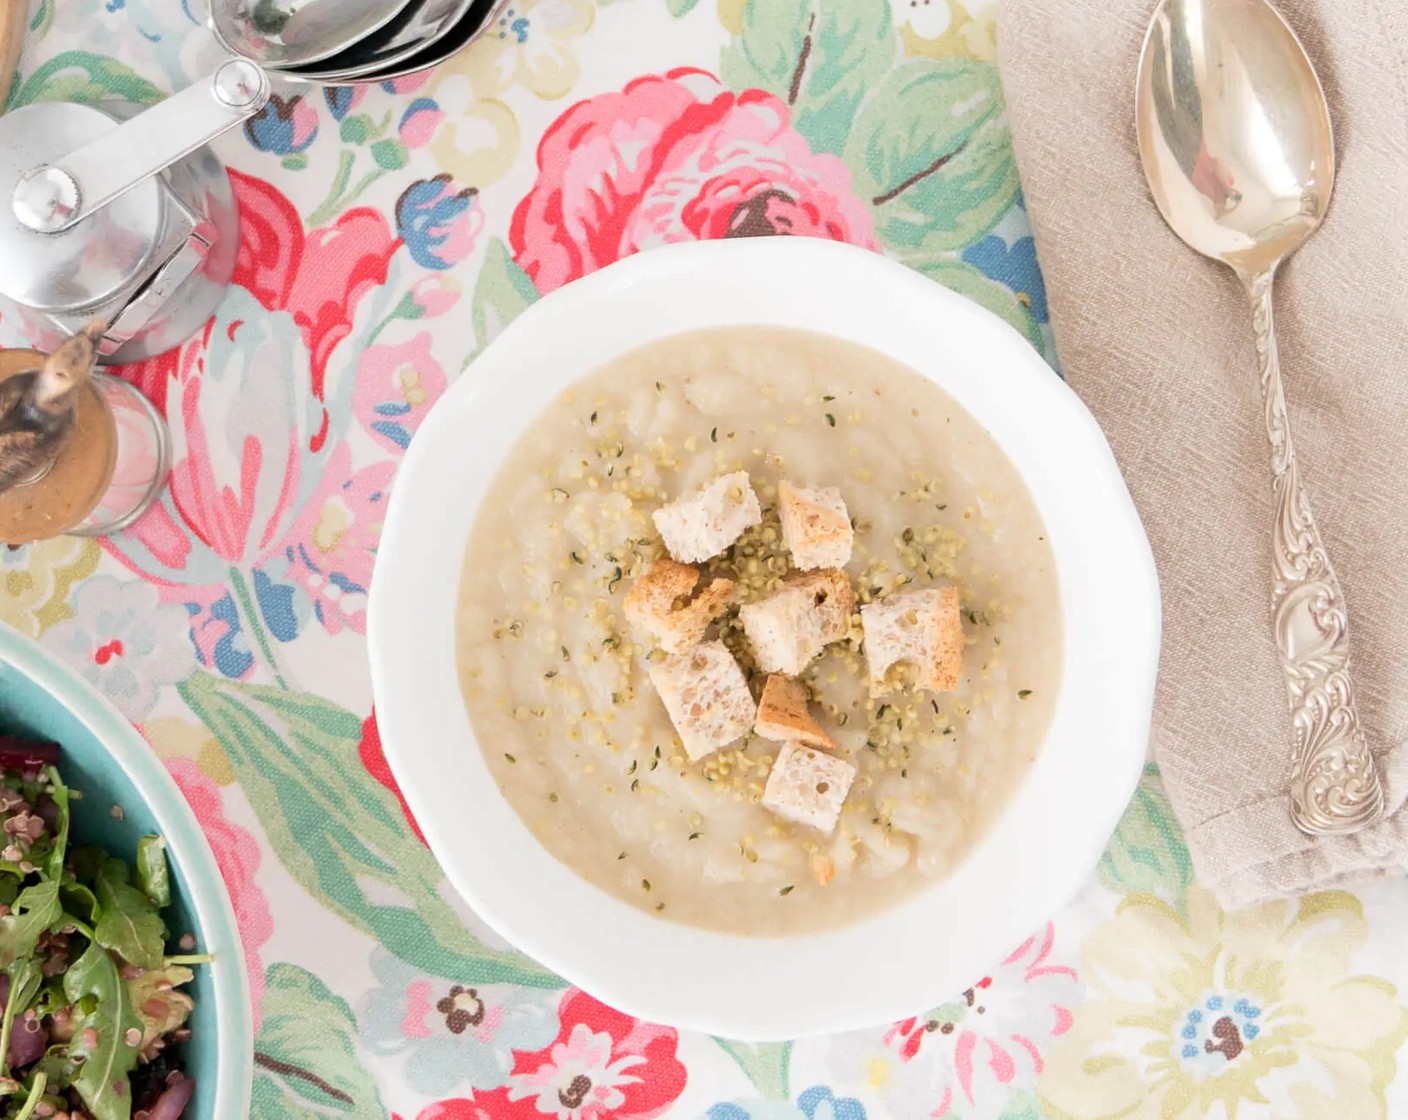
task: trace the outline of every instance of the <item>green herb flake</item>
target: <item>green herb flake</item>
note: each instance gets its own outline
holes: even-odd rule
[[[794,889],[794,885],[787,885],[780,889],[779,894],[784,897],[791,893]]]
[[[648,892],[651,890],[651,885],[648,879],[643,878],[641,882],[643,889]]]
[[[718,439],[718,428],[714,427],[711,431],[711,435],[710,436],[711,442],[717,443]]]
[[[638,777],[632,780],[630,787],[631,791],[634,792],[638,790],[640,783]]]
[[[833,395],[824,395],[821,399],[825,402],[832,402],[837,398]]]
[[[559,799],[558,795],[555,791],[549,793],[548,798],[551,803],[558,803]]]
[[[627,776],[634,774],[636,772],[638,765],[637,761],[633,760],[626,772]]]
[[[516,764],[517,760],[515,756],[511,753],[505,752],[503,757],[511,764]]]
[[[584,560],[580,557],[576,551],[573,551],[569,554],[572,561],[576,564],[580,565],[584,564]]]
[[[622,861],[627,858],[627,854],[624,850],[618,854],[617,861]]]
[[[701,837],[702,833],[697,831],[692,833],[688,836],[688,840],[692,841]]]
[[[836,420],[834,414],[830,413],[826,413],[825,416],[827,422],[830,427],[835,428],[836,426]]]
[[[1032,689],[1023,689],[1018,691],[1017,695],[1019,699],[1025,700],[1032,695]]]

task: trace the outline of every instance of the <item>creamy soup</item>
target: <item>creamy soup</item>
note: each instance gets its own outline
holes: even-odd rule
[[[1016,470],[988,434],[944,392],[915,372],[869,349],[807,332],[762,327],[724,329],[676,336],[629,353],[574,384],[537,417],[506,458],[478,515],[464,566],[457,621],[459,673],[475,735],[505,796],[550,853],[598,887],[660,918],[731,932],[774,934],[838,927],[871,915],[948,874],[1001,812],[1033,761],[1048,726],[1060,683],[1061,622],[1054,562],[1041,518]],[[651,514],[696,486],[738,469],[748,470],[765,519],[704,570],[738,579],[740,603],[769,593],[789,569],[776,509],[778,481],[841,489],[857,532],[849,573],[861,605],[904,589],[957,585],[966,639],[961,683],[954,693],[869,696],[859,613],[846,640],[832,645],[805,672],[814,714],[858,773],[833,834],[785,822],[759,804],[779,743],[751,736],[695,764],[689,761],[646,672],[657,652],[626,623],[621,604],[634,579],[664,551]],[[736,655],[756,697],[763,687],[734,608],[712,628]]]

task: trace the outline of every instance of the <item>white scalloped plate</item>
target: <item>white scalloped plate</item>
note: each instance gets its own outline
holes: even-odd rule
[[[953,996],[1073,896],[1090,874],[1137,783],[1145,756],[1160,638],[1159,590],[1147,540],[1102,432],[1081,402],[1012,328],[984,309],[881,255],[822,240],[766,238],[678,245],[638,254],[546,296],[509,325],[434,407],[400,467],[377,559],[368,620],[372,673],[382,740],[391,767],[451,883],[490,925],[524,951],[613,1006],[644,1018],[740,1039],[777,1040],[897,1019]],[[957,872],[900,906],[843,930],[783,938],[732,936],[664,922],[616,900],[562,866],[537,842],[501,794],[476,743],[457,682],[453,626],[462,558],[480,501],[503,456],[548,401],[568,385],[624,351],[679,332],[747,323],[817,330],[874,348],[935,380],[987,428],[1017,466],[1043,515],[1056,559],[1064,619],[1064,679],[1053,722],[1034,767],[998,821]]]

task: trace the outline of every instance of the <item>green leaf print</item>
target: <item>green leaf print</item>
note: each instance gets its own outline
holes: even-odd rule
[[[37,69],[22,82],[13,93],[9,108],[16,108],[36,102],[59,101],[90,103],[107,100],[120,100],[146,105],[162,100],[166,95],[161,89],[142,78],[134,71],[116,60],[84,51],[69,51],[60,54]]]
[[[792,1042],[752,1044],[717,1038],[713,1040],[736,1062],[762,1097],[775,1100],[786,1100],[790,1099],[789,1072]]]
[[[377,1083],[355,1048],[357,1027],[351,1008],[312,974],[291,964],[275,963],[266,972],[266,990],[262,1005],[262,1025],[255,1041],[256,1074],[249,1120],[300,1120],[333,1116],[356,1120],[384,1120],[389,1113],[381,1101]]]
[[[1044,349],[1044,339],[1038,323],[1029,310],[1007,286],[990,278],[979,269],[963,260],[951,258],[907,262],[923,274],[997,314],[1020,332],[1041,353]]]
[[[679,18],[687,14],[697,6],[699,0],[666,0],[666,5],[667,9],[672,16]]]
[[[539,298],[534,282],[513,259],[508,247],[502,240],[494,239],[487,248],[485,259],[477,280],[471,303],[471,318],[478,346],[464,363],[467,367],[509,323]]]
[[[1020,189],[996,68],[968,58],[915,58],[891,71],[863,104],[844,152],[857,192],[874,206],[877,233],[884,246],[902,256],[963,248],[989,230],[1012,206]]]
[[[564,985],[555,974],[516,952],[492,950],[474,937],[442,895],[448,889],[432,855],[409,829],[394,797],[369,777],[357,758],[362,723],[356,716],[316,696],[231,681],[199,671],[178,686],[184,700],[221,742],[239,781],[288,871],[310,894],[350,924],[378,939],[404,960],[435,975],[466,983],[512,983],[554,989]]]
[[[1182,833],[1163,789],[1157,766],[1151,763],[1146,766],[1139,788],[1102,857],[1098,871],[1101,882],[1109,889],[1122,894],[1149,893],[1171,900],[1182,910],[1193,875],[1190,857]]]
[[[742,12],[742,32],[724,49],[720,65],[721,78],[734,89],[764,88],[791,106],[792,123],[816,151],[841,153],[866,92],[882,79],[894,61],[897,45],[887,0],[750,0]]]

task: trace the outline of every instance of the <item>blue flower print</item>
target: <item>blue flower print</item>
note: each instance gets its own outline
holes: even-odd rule
[[[757,1099],[731,1102],[720,1102],[710,1107],[706,1114],[707,1120],[866,1120],[866,1111],[858,1099],[847,1097],[837,1098],[831,1088],[819,1085],[808,1088],[799,1095],[795,1103]]]
[[[397,232],[415,262],[423,267],[438,270],[448,269],[466,259],[472,251],[483,217],[477,204],[477,192],[472,188],[458,189],[447,173],[413,183],[401,196],[396,205]]]
[[[1049,317],[1046,292],[1036,257],[1033,237],[1028,236],[1020,238],[1009,247],[1001,237],[987,236],[964,250],[963,259],[978,268],[991,278],[1009,287],[1029,309],[1037,322],[1046,323]]]
[[[318,113],[305,102],[302,96],[287,98],[275,94],[260,112],[245,122],[244,129],[247,137],[258,150],[282,156],[288,156],[305,151],[316,139],[318,132]]]

